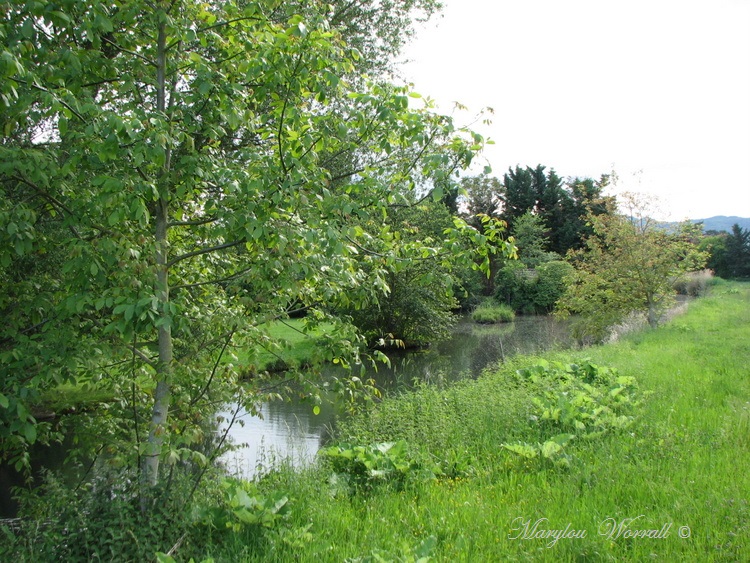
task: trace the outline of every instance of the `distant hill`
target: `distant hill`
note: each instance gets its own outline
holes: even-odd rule
[[[731,232],[732,226],[737,223],[741,228],[750,230],[750,218],[745,218],[734,216],[715,216],[704,219],[691,220],[696,223],[702,222],[704,227],[704,231],[722,231]]]

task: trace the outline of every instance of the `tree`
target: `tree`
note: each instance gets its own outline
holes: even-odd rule
[[[549,240],[546,235],[547,229],[543,218],[530,212],[526,212],[516,220],[511,232],[518,250],[519,259],[529,268],[536,268],[542,263],[557,259],[561,259],[559,255],[548,251]]]
[[[552,250],[564,256],[571,249],[575,250],[583,247],[585,239],[591,235],[593,231],[588,221],[589,215],[600,215],[608,213],[615,208],[615,201],[613,197],[604,196],[603,191],[609,183],[609,176],[603,174],[598,181],[590,178],[575,178],[567,180],[567,188],[559,206],[559,215],[553,224],[558,226],[550,235]]]
[[[728,260],[727,251],[727,233],[718,233],[716,234],[708,234],[700,240],[699,245],[700,250],[707,253],[708,257],[706,267],[713,271],[715,275],[725,279],[731,277]]]
[[[418,205],[393,209],[389,212],[388,224],[398,239],[397,243],[408,255],[410,246],[417,244],[422,248],[433,247],[434,251],[425,251],[419,259],[401,261],[385,277],[388,288],[387,294],[380,296],[364,305],[360,304],[344,312],[352,316],[354,324],[359,327],[370,343],[388,346],[395,342],[406,347],[426,345],[447,337],[454,320],[453,312],[459,304],[453,292],[457,282],[453,268],[452,253],[442,253],[437,249],[446,229],[453,228],[453,219],[447,208],[440,202],[427,201]]]
[[[499,180],[486,174],[475,176],[466,176],[461,179],[461,188],[466,195],[466,211],[465,218],[468,223],[483,233],[485,224],[483,218],[489,217],[495,219],[499,218],[501,202],[500,198],[502,186]],[[495,258],[490,260],[490,275],[481,280],[475,278],[472,280],[472,273],[467,271],[463,277],[470,283],[464,284],[483,288],[478,292],[484,295],[491,295],[494,291],[494,285],[499,261]],[[466,304],[473,302],[477,296],[472,299],[467,299]]]
[[[502,211],[501,218],[508,223],[509,227],[512,228],[515,220],[527,212],[535,210],[538,196],[538,190],[535,184],[535,171],[528,167],[524,169],[517,165],[515,170],[511,169],[504,175],[500,197],[502,204]]]
[[[499,197],[502,202],[501,218],[507,222],[511,231],[516,220],[528,212],[533,212],[544,220],[548,230],[549,250],[564,256],[569,249],[576,249],[582,246],[584,238],[591,233],[585,221],[589,213],[599,214],[606,213],[611,206],[611,199],[603,196],[603,190],[609,183],[609,176],[604,175],[597,181],[590,178],[571,178],[564,183],[552,168],[546,172],[546,167],[538,164],[536,168],[516,166],[515,170],[511,169],[505,175]]]
[[[466,201],[467,213],[466,218],[467,222],[480,230],[483,225],[479,216],[499,217],[501,201],[500,197],[502,186],[498,179],[485,174],[477,176],[466,176],[461,179],[461,187],[466,194]]]
[[[232,347],[274,347],[262,326],[300,309],[307,311],[311,327],[331,309],[364,301],[387,290],[386,274],[403,261],[434,251],[416,243],[397,251],[384,217],[393,205],[410,205],[408,195],[427,181],[448,181],[448,171],[469,163],[478,135],[465,135],[449,118],[424,110],[408,110],[408,90],[379,83],[353,92],[343,78],[354,74],[357,56],[326,20],[326,8],[315,2],[301,16],[275,2],[202,3],[187,0],[107,2],[92,0],[58,5],[15,3],[0,18],[4,49],[0,62],[0,126],[6,135],[0,147],[0,215],[4,226],[0,251],[4,323],[0,331],[2,451],[22,466],[25,447],[37,440],[44,428],[30,411],[42,392],[64,382],[95,381],[111,385],[122,407],[123,456],[137,460],[145,493],[158,482],[161,462],[176,463],[200,437],[194,414],[237,385],[237,372],[231,354]],[[329,318],[337,326],[321,358],[358,363],[360,337],[337,318]],[[462,235],[481,245],[488,239],[458,220],[443,244],[456,249]],[[262,397],[250,394],[247,407]]]
[[[680,274],[699,269],[704,265],[706,256],[697,249],[694,244],[682,236],[670,234],[658,228],[648,213],[648,206],[635,195],[625,194],[624,198],[627,214],[620,214],[612,210],[608,213],[588,216],[593,231],[582,250],[571,253],[570,257],[576,269],[573,281],[557,306],[562,315],[573,313],[581,315],[576,328],[579,337],[600,340],[606,336],[609,328],[621,322],[630,314],[644,314],[651,327],[657,326],[664,311],[672,304],[675,292],[672,284]]]
[[[732,231],[726,238],[726,259],[728,272],[730,277],[739,278],[750,277],[750,230],[742,229],[736,222],[732,227]]]

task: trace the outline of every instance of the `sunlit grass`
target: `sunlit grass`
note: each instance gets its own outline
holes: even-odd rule
[[[273,344],[244,343],[238,347],[236,352],[240,365],[247,365],[249,357],[253,357],[255,364],[254,369],[259,371],[277,369],[286,365],[291,366],[301,366],[311,361],[315,356],[317,344],[317,339],[331,329],[332,325],[328,323],[321,323],[314,329],[306,332],[303,319],[289,319],[282,321],[276,321],[260,327],[263,332]]]
[[[382,486],[369,493],[334,494],[323,467],[299,473],[289,470],[267,478],[263,486],[285,490],[293,500],[293,516],[283,529],[253,535],[253,550],[246,537],[196,550],[214,555],[218,560],[275,561],[414,560],[426,548],[435,561],[750,561],[750,284],[723,284],[713,289],[713,295],[691,304],[687,313],[664,327],[627,336],[615,344],[555,356],[566,363],[586,357],[638,379],[644,398],[632,427],[591,440],[577,439],[569,447],[574,459],[569,469],[520,461],[499,447],[508,435],[534,437],[533,425],[524,416],[524,391],[512,392],[504,382],[513,366],[497,369],[476,382],[462,382],[454,392],[423,389],[391,408],[397,399],[387,399],[378,407],[388,412],[388,424],[371,425],[373,432],[392,432],[394,438],[408,436],[411,447],[429,449],[446,440],[439,457],[469,460],[459,472],[434,481],[417,481],[402,488]],[[528,533],[539,520],[538,530],[569,530],[576,538],[524,537],[524,524],[529,523]],[[663,537],[628,537],[627,530],[652,530]],[[366,435],[367,422],[351,428],[350,435]]]

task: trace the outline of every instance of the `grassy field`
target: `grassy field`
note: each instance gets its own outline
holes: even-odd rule
[[[285,494],[291,512],[264,527],[244,526],[237,532],[215,531],[197,542],[187,542],[180,555],[211,556],[220,561],[416,561],[425,555],[436,561],[750,561],[750,284],[719,284],[710,296],[691,303],[688,312],[658,329],[629,335],[615,344],[557,355],[546,368],[516,376],[516,370],[540,364],[540,359],[525,358],[444,389],[428,388],[387,400],[341,427],[342,455],[307,471],[282,470],[257,483],[257,497]],[[354,447],[401,439],[400,449]],[[569,365],[585,366],[571,376]]]
[[[280,367],[284,365],[297,366],[303,365],[312,359],[315,353],[317,336],[322,334],[331,329],[331,324],[323,323],[314,331],[307,334],[303,332],[304,323],[303,319],[289,319],[282,321],[277,321],[264,328],[270,338],[276,341],[285,343],[281,349],[266,349],[260,348],[256,359],[258,371]],[[239,364],[243,365],[247,363],[247,353],[241,347],[237,352]]]

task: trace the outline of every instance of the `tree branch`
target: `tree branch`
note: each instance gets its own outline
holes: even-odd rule
[[[101,36],[101,39],[105,42],[111,45],[121,52],[129,54],[136,57],[144,62],[150,66],[157,67],[157,63],[151,60],[137,52],[126,49],[120,46],[116,43],[105,36]]]
[[[211,25],[207,27],[198,29],[196,33],[200,33],[208,31],[234,23],[251,20],[262,21],[262,18],[255,16],[247,16],[238,18],[221,22]]]
[[[229,332],[216,359],[211,373],[205,385],[195,398],[190,401],[190,407],[194,406],[207,392],[214,378],[221,360],[237,329],[236,324]]]
[[[179,262],[189,258],[216,251],[231,248],[245,243],[247,241],[243,240],[235,241],[211,247],[204,248],[184,254],[177,256],[168,262],[167,261],[166,267],[168,268],[173,266]]]
[[[170,222],[167,227],[186,226],[198,226],[207,224],[212,223],[219,219],[216,217],[212,217],[201,220],[189,221],[180,221]]]
[[[212,285],[234,280],[235,279],[252,270],[254,267],[249,267],[224,278],[216,279],[200,282],[189,284],[185,284],[172,286],[172,290],[188,289],[205,285]]]
[[[23,80],[19,78],[13,78],[16,82],[51,95],[55,97],[58,102],[76,116],[81,122],[86,123],[86,119],[82,115],[66,102],[62,100],[51,91],[47,88],[36,83]]]

